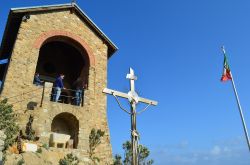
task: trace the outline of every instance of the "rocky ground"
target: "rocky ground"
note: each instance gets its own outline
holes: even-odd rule
[[[41,148],[40,152],[27,152],[19,154],[15,154],[8,152],[7,155],[7,159],[5,163],[5,165],[58,165],[60,159],[64,158],[66,152],[71,153],[68,151],[62,150],[61,152],[57,149],[51,148],[49,149]],[[74,152],[72,153],[78,157],[80,161],[79,165],[91,165],[91,163],[89,159],[85,157],[79,157],[76,152],[75,154]]]
[[[2,165],[2,158],[3,154],[2,151],[4,148],[4,141],[6,137],[6,136],[3,131],[0,130],[0,165]]]

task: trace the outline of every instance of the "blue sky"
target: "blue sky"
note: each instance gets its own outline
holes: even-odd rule
[[[155,1],[149,0],[129,0],[125,1],[109,0],[104,1],[96,0],[78,0],[78,4],[88,15],[109,37],[120,49],[109,61],[108,70],[108,87],[114,89],[127,92],[129,88],[129,83],[125,78],[129,68],[132,67],[137,75],[136,88],[139,94],[144,97],[157,100],[160,105],[152,107],[138,117],[138,129],[141,135],[140,143],[146,145],[151,151],[151,156],[157,165],[247,165],[250,160],[250,155],[246,143],[241,122],[233,92],[230,82],[222,83],[218,80],[221,78],[223,57],[220,49],[220,45],[225,45],[232,71],[241,101],[247,125],[250,125],[249,78],[250,42],[250,2],[246,0],[235,1],[231,0],[202,0],[159,0]],[[122,143],[130,138],[130,117],[120,110],[114,98],[109,95],[108,100],[108,116],[113,152],[122,154]],[[23,1],[17,0],[0,0],[0,16],[0,39],[6,23],[8,12],[11,7],[17,7],[54,4],[69,2],[69,0],[27,0]],[[123,101],[124,105],[128,107],[128,103]],[[140,104],[138,110],[144,107]]]

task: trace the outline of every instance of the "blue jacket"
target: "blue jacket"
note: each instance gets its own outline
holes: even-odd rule
[[[64,89],[63,82],[60,76],[56,79],[55,83],[55,87],[58,87],[62,89],[63,87]]]
[[[34,80],[34,84],[38,85],[42,85],[42,82],[39,76],[37,75],[35,75]]]

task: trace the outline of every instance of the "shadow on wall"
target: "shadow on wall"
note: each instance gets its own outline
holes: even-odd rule
[[[27,105],[27,109],[30,110],[35,110],[35,106],[36,108],[38,104],[37,102],[30,101]]]

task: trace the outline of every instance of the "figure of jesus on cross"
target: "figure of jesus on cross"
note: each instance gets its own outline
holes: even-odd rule
[[[138,143],[139,133],[137,132],[136,125],[136,116],[146,110],[150,105],[155,105],[159,104],[155,101],[139,97],[135,90],[135,80],[137,80],[137,78],[134,74],[134,70],[131,68],[130,67],[130,72],[131,73],[127,74],[126,78],[130,80],[130,90],[128,93],[124,93],[106,88],[103,91],[104,93],[109,94],[114,96],[118,104],[122,110],[131,115],[131,135],[132,153],[132,165],[138,165]],[[130,103],[130,112],[123,108],[120,103],[117,97],[117,96],[128,99]],[[139,102],[143,103],[148,104],[144,109],[139,112],[136,111],[136,104],[140,103]]]

